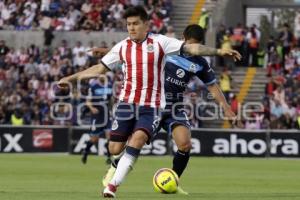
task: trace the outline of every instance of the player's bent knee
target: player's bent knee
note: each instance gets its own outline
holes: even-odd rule
[[[98,137],[92,136],[90,139],[93,144],[94,142],[94,144],[98,142]]]
[[[188,152],[192,149],[192,145],[190,141],[182,144],[179,144],[178,147],[179,150],[184,152]]]
[[[132,136],[129,142],[129,146],[131,146],[139,149],[142,148],[147,141],[148,139],[148,135],[143,131],[139,130],[135,132]]]

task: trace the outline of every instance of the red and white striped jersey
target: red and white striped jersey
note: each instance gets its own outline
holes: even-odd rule
[[[111,70],[120,60],[123,64],[124,82],[120,95],[119,100],[128,103],[134,103],[138,105],[147,105],[153,107],[160,107],[164,108],[166,103],[165,101],[164,86],[164,72],[165,56],[171,54],[179,54],[181,48],[184,42],[174,38],[170,38],[159,34],[148,34],[146,39],[142,43],[137,43],[131,40],[129,37],[115,45],[109,53],[102,58],[102,63]]]

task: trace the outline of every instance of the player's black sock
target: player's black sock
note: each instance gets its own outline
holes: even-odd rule
[[[90,149],[94,143],[90,142],[92,141],[88,141],[86,142],[86,146],[85,150],[87,153],[90,152]]]
[[[178,150],[175,154],[173,160],[173,169],[177,174],[180,177],[185,169],[189,160],[190,154],[190,152],[185,152]]]
[[[107,157],[106,162],[107,164],[111,164],[111,155],[109,151],[109,146],[108,148],[109,144],[109,142],[108,140],[105,144],[105,147],[107,151],[106,155]]]
[[[91,141],[87,141],[86,144],[86,146],[82,153],[83,153],[82,156],[81,160],[83,164],[86,164],[88,155],[90,151],[90,149],[93,144]]]
[[[109,146],[109,142],[106,142],[105,145],[106,151],[107,149],[107,154],[106,154],[109,159],[111,155],[111,153],[110,155],[108,144]]]

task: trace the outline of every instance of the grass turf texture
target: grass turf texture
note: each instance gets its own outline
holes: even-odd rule
[[[153,200],[158,199],[171,200],[175,199],[220,200],[260,200],[264,199],[269,200],[300,200],[300,160],[268,159],[215,158],[206,158],[192,157],[188,168],[180,180],[180,185],[191,194],[189,196],[185,196],[174,194],[161,194],[154,192],[152,184],[152,177],[156,170],[163,167],[170,167],[173,159],[169,156],[164,157],[141,157],[138,162],[133,172],[129,175],[124,183],[119,189],[117,195],[118,199],[126,200],[149,199]],[[58,155],[48,154],[43,155],[25,154],[0,154],[0,200],[81,200],[100,199],[101,179],[107,168],[102,157],[90,156],[87,165],[81,165],[79,156]]]

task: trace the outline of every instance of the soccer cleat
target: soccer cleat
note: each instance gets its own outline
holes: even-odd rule
[[[104,187],[107,187],[109,182],[110,182],[113,177],[116,170],[116,168],[111,165],[109,169],[107,171],[105,175],[102,180],[102,183]]]
[[[116,193],[117,187],[111,184],[108,184],[103,191],[102,195],[103,195],[104,198],[115,198],[116,196],[115,191]]]
[[[189,195],[189,193],[185,191],[179,186],[178,185],[176,193],[183,195]]]
[[[87,160],[87,159],[89,152],[85,150],[83,150],[82,155],[82,156],[81,160],[83,164],[86,164]]]

